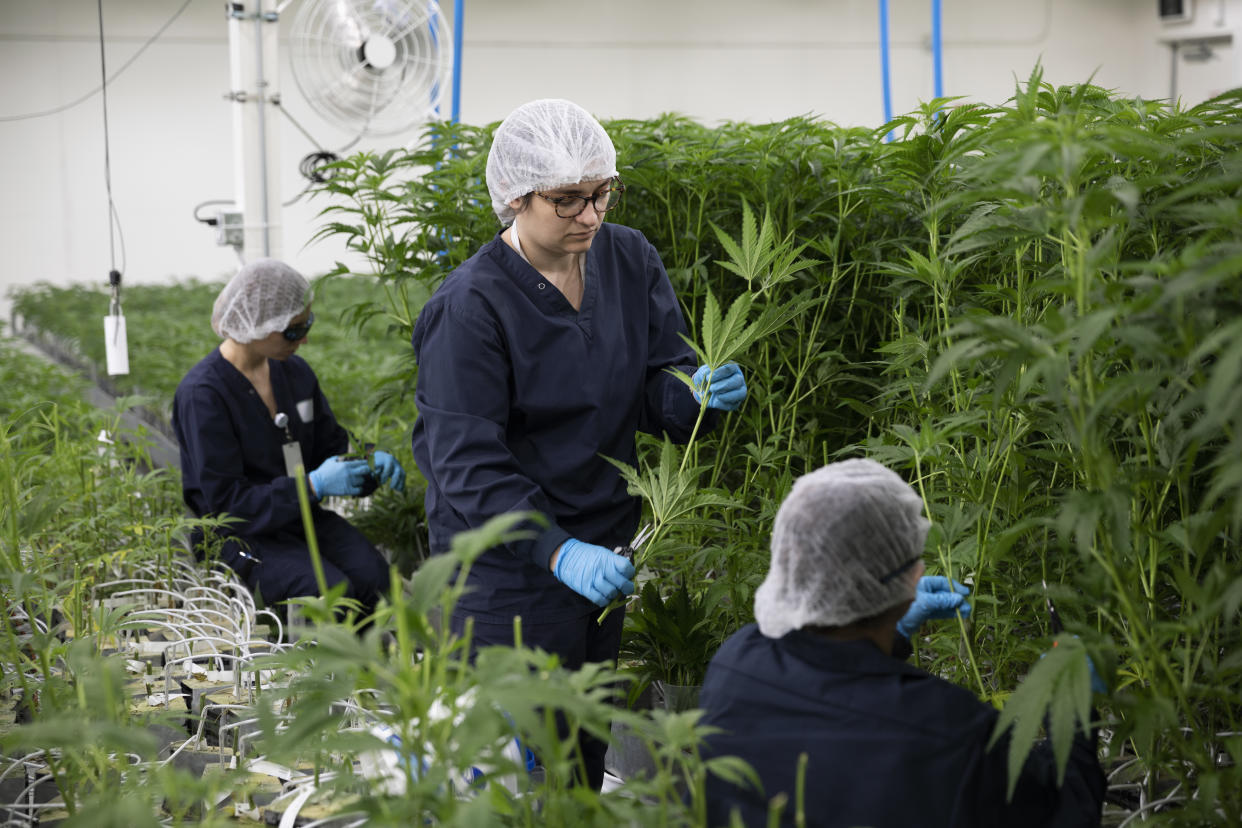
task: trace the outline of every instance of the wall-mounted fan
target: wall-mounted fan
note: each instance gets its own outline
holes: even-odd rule
[[[454,91],[459,75],[454,69],[451,30],[436,0],[298,0],[287,33],[290,63],[296,85],[310,107],[329,123],[355,136],[399,134],[440,115],[441,99]],[[233,245],[244,260],[262,256],[280,257],[280,198],[277,133],[282,103],[278,82],[280,17],[295,0],[246,0],[227,3],[232,89],[228,96],[234,103],[235,197],[232,206],[200,221],[217,226],[217,243]]]
[[[438,115],[442,96],[449,91],[452,53],[448,25],[435,1],[417,0],[302,0],[293,18],[289,42],[292,71],[299,90],[319,115],[345,130],[380,135],[399,133]]]

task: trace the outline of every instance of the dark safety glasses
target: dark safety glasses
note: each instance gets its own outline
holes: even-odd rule
[[[880,584],[886,584],[898,576],[912,568],[916,563],[922,559],[922,554],[908,560],[879,578]]]
[[[315,320],[315,316],[312,311],[304,323],[297,325],[291,325],[282,331],[283,338],[291,342],[295,342],[300,340],[307,336]]]

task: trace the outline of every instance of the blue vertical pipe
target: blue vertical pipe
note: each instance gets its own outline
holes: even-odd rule
[[[437,8],[435,0],[428,0],[429,21],[428,27],[434,53],[439,53],[439,38]],[[432,111],[435,120],[439,119],[441,114],[440,97],[440,85],[437,79],[432,86],[430,98],[433,102]]]
[[[453,59],[451,105],[451,122],[458,123],[460,118],[463,31],[464,25],[464,0],[454,0],[453,37]]]
[[[890,70],[889,41],[888,0],[879,0],[880,53],[882,80],[882,94],[884,123],[892,121],[891,82]],[[891,130],[886,137],[886,141],[891,141],[893,136]]]
[[[944,93],[943,84],[941,19],[941,0],[932,0],[931,41],[933,64],[933,97],[938,98],[943,97]]]

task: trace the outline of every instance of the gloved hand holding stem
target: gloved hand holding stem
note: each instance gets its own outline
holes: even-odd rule
[[[553,554],[550,565],[555,577],[567,586],[599,606],[604,607],[619,596],[633,594],[635,588],[632,580],[636,571],[632,563],[625,558],[604,547],[570,538],[563,543],[558,551]]]

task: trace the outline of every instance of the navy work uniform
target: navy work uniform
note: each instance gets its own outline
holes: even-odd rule
[[[295,479],[287,474],[282,446],[288,439],[285,429],[278,427],[253,385],[216,350],[197,364],[183,379],[175,393],[172,422],[180,447],[183,494],[188,507],[198,516],[229,514],[243,522],[229,526],[219,556],[269,605],[288,598],[319,594],[299,508]],[[270,378],[278,412],[288,415],[288,432],[299,445],[306,470],[314,469],[330,457],[348,450],[348,434],[336,421],[308,363],[292,355],[285,361],[269,360]],[[388,567],[379,551],[344,518],[317,505],[310,507],[328,586],[347,581],[347,595],[371,608],[389,585]],[[201,557],[201,532],[194,537],[195,552]]]
[[[710,664],[700,696],[704,725],[723,730],[707,737],[706,756],[738,755],[753,767],[763,783],[763,795],[708,776],[709,826],[727,825],[734,808],[747,826],[768,825],[768,801],[782,792],[788,797],[780,824],[794,826],[798,755],[807,752],[803,809],[810,826],[993,828],[997,826],[1098,826],[1106,784],[1092,740],[1080,735],[1074,740],[1063,786],[1058,789],[1052,754],[1045,743],[1038,743],[1024,766],[1011,803],[1006,803],[1008,742],[1004,738],[990,751],[985,750],[999,713],[967,691],[885,653],[869,640],[835,641],[801,629],[770,640],[752,623],[728,638]]]
[[[677,442],[688,440],[700,408],[686,385],[667,372],[670,367],[689,375],[696,369],[695,353],[681,338],[687,327],[657,251],[637,230],[603,222],[585,258],[583,294],[579,310],[498,235],[449,276],[421,312],[411,339],[419,366],[416,400],[419,414],[412,436],[413,455],[427,481],[426,508],[432,552],[446,552],[454,535],[508,512],[540,512],[551,526],[530,525],[536,537],[487,551],[469,568],[469,590],[452,617],[455,629],[474,616],[474,645],[512,643],[512,618],[522,616],[524,642],[558,653],[570,669],[590,661],[616,660],[624,613],[610,612],[602,628],[594,622],[601,609],[554,578],[547,565],[554,551],[569,537],[610,548],[632,540],[642,507],[605,456],[635,465],[637,431],[668,435]],[[710,412],[702,428],[711,428],[717,415]],[[597,744],[600,779],[604,746]]]

